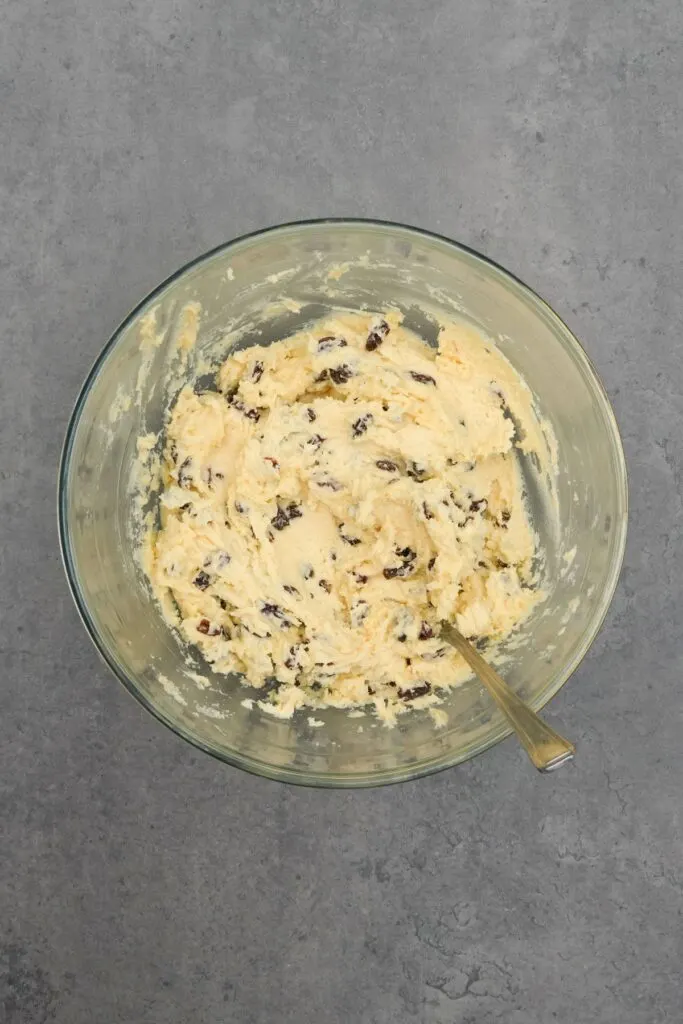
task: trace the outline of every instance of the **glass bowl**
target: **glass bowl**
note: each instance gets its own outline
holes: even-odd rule
[[[126,688],[161,721],[193,745],[233,765],[275,779],[311,785],[356,787],[402,781],[449,767],[482,752],[509,734],[509,726],[474,678],[448,694],[444,704],[449,722],[439,729],[428,712],[410,711],[389,729],[370,714],[355,718],[342,710],[298,711],[291,720],[276,719],[247,698],[257,695],[234,678],[220,676],[180,644],[163,619],[137,562],[132,529],[138,436],[162,429],[164,412],[181,382],[168,370],[189,301],[202,305],[196,353],[216,358],[227,351],[226,328],[245,336],[240,344],[268,344],[336,305],[380,310],[390,304],[403,310],[411,326],[430,340],[434,315],[472,323],[494,340],[532,388],[541,414],[552,425],[558,444],[557,516],[533,515],[546,555],[547,599],[524,624],[504,656],[504,677],[537,710],[557,692],[585,655],[604,618],[617,582],[626,539],[627,489],[624,456],[615,419],[603,387],[578,341],[548,305],[514,276],[477,253],[450,240],[405,226],[369,221],[327,220],[284,225],[237,239],[193,261],[162,284],[131,313],[106,345],[83,386],[68,428],[59,476],[59,528],[66,573],[80,614],[101,655]],[[156,331],[150,344],[148,314],[155,309]]]

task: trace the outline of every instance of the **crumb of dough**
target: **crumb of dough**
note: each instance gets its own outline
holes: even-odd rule
[[[216,373],[216,390],[201,391],[189,383],[180,393],[167,423],[159,526],[146,567],[161,606],[176,608],[178,629],[220,673],[240,672],[249,685],[266,691],[258,707],[285,718],[301,707],[373,708],[388,724],[409,708],[428,708],[471,674],[460,656],[438,637],[440,620],[452,620],[465,635],[482,641],[505,638],[544,597],[531,563],[539,553],[526,509],[515,447],[532,450],[538,434],[531,393],[501,353],[473,329],[453,323],[442,326],[437,351],[401,325],[400,316],[340,312],[278,343],[233,352]]]

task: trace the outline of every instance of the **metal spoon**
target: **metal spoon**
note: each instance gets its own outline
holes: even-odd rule
[[[450,623],[442,622],[441,637],[453,646],[464,657],[491,695],[500,709],[504,713],[535,767],[542,772],[547,773],[574,759],[575,745],[562,737],[549,726],[520,698],[500,676],[480,655],[469,641]]]

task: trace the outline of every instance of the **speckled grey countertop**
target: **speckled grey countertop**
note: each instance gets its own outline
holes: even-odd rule
[[[517,0],[508,4],[484,0],[5,0],[0,11],[0,347],[0,645],[0,1021],[4,1024],[347,1024],[658,1024],[683,1018],[683,594],[682,152],[683,10],[678,0]],[[357,793],[298,790],[240,774],[192,750],[150,718],[104,669],[83,631],[62,575],[54,514],[56,465],[67,418],[85,372],[114,327],[133,304],[180,264],[229,237],[275,222],[329,214],[395,218],[455,237],[508,266],[550,300],[584,341],[614,401],[629,461],[632,513],[625,571],[607,624],[579,671],[552,704],[548,715],[581,745],[577,765],[545,780],[534,773],[511,739],[467,766],[416,783]]]

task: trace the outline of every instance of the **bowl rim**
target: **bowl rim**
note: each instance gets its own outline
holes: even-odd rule
[[[115,329],[95,360],[81,387],[68,423],[58,467],[57,514],[60,552],[70,591],[80,617],[99,655],[132,697],[180,738],[218,760],[258,776],[277,781],[317,788],[370,788],[421,778],[453,767],[485,752],[513,733],[504,722],[475,748],[454,754],[441,755],[399,768],[382,769],[374,772],[317,774],[270,763],[235,751],[225,751],[204,743],[153,703],[116,661],[101,638],[80,587],[70,540],[66,496],[74,440],[83,408],[95,379],[123,333],[145,308],[151,304],[174,282],[202,264],[243,243],[289,230],[342,226],[379,227],[436,241],[465,254],[497,274],[512,281],[537,304],[569,340],[579,361],[595,385],[610,431],[616,463],[617,487],[622,511],[617,523],[613,557],[595,614],[570,660],[548,688],[532,702],[535,710],[540,710],[554,697],[582,662],[603,625],[617,586],[625,553],[628,518],[628,476],[623,446],[616,417],[601,377],[580,341],[551,305],[522,279],[494,260],[468,245],[438,233],[403,223],[372,218],[325,217],[280,223],[243,234],[220,244],[190,260],[167,277],[132,308]]]

